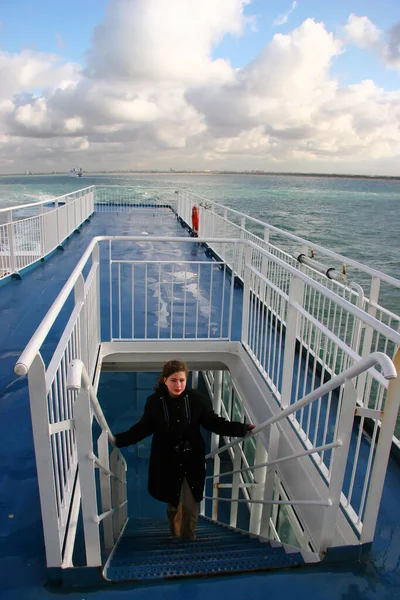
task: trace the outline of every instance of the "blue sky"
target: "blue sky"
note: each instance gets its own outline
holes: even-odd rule
[[[253,90],[252,98],[241,96],[242,107],[227,95],[235,77],[236,85],[244,86],[242,72],[252,81],[259,68],[271,78],[271,62],[276,53],[288,70],[287,78],[297,78],[296,67],[304,70],[306,87],[319,78],[324,89],[323,114],[338,113],[338,106],[343,107],[343,96],[366,80],[372,80],[374,90],[365,88],[366,98],[378,97],[380,88],[385,94],[375,102],[389,102],[391,92],[397,99],[400,89],[400,49],[388,56],[388,32],[400,23],[400,0],[394,0],[253,0],[248,2],[237,0],[203,0],[201,4],[192,0],[142,0],[74,0],[56,2],[48,0],[1,0],[0,5],[0,76],[4,71],[3,82],[13,81],[9,96],[0,81],[0,100],[13,104],[12,112],[3,112],[5,135],[15,137],[62,139],[63,135],[56,126],[38,131],[36,123],[54,119],[54,103],[58,103],[67,81],[74,81],[76,108],[64,114],[68,139],[76,137],[76,152],[89,152],[93,139],[100,140],[104,127],[87,120],[89,93],[78,98],[79,90],[103,86],[110,85],[105,93],[133,101],[127,120],[130,125],[135,121],[129,143],[143,135],[154,135],[179,160],[179,148],[187,146],[188,139],[183,140],[181,130],[188,127],[169,114],[161,117],[160,126],[166,129],[159,135],[150,130],[149,122],[158,114],[165,83],[160,88],[157,104],[149,109],[150,87],[145,85],[138,89],[146,74],[129,64],[130,53],[139,64],[142,60],[138,44],[143,45],[143,62],[152,68],[159,54],[153,47],[165,36],[174,41],[182,35],[181,54],[200,58],[198,64],[193,60],[193,70],[206,68],[210,80],[206,84],[204,75],[189,74],[176,55],[149,75],[154,81],[171,66],[171,74],[165,76],[172,81],[170,92],[176,97],[178,87],[184,95],[188,112],[196,111],[198,122],[193,125],[193,139],[201,136],[204,143],[201,166],[211,166],[206,162],[230,156],[234,163],[239,141],[245,146],[250,143],[243,130],[251,137],[250,146],[269,147],[267,164],[282,160],[283,152],[272,156],[271,152],[294,128],[310,137],[313,123],[308,109],[306,118],[284,118],[277,135],[270,135],[278,120],[273,110],[268,117],[257,103],[260,93]],[[375,160],[380,169],[380,157],[391,152],[382,145],[371,150],[371,158],[360,148],[371,141],[371,135],[358,130],[352,144],[358,147],[359,158],[354,157],[354,170],[360,159],[367,170]],[[315,56],[328,52],[322,64],[307,80],[313,65],[310,59],[297,62],[295,37],[306,40],[316,36]],[[195,11],[204,6],[199,25],[204,31],[191,49],[185,25],[175,23],[190,4]],[[325,156],[339,145],[317,134],[318,142],[307,139],[294,155],[301,165],[301,156],[311,148],[323,169],[326,163]],[[240,109],[244,124],[227,132],[225,114],[219,123],[214,107],[210,112],[210,101],[217,96],[217,102],[229,102],[233,113]],[[30,61],[51,62],[51,55],[59,56],[41,79],[46,83],[30,83],[30,90],[24,82],[24,69],[33,69]],[[146,11],[150,4],[164,15],[164,30],[157,29]],[[276,100],[272,82],[262,92],[269,107]],[[400,151],[400,140],[389,138],[384,144],[392,146],[393,164]],[[337,88],[334,106],[328,106],[329,85]],[[355,17],[349,38],[344,30],[351,14]],[[118,92],[114,89],[112,65],[117,65]],[[365,115],[353,114],[353,124],[365,123]],[[367,130],[371,130],[372,115],[380,112],[379,106],[372,107]],[[61,88],[53,98],[49,96],[48,85]],[[244,18],[248,21],[241,35],[237,35],[237,28]],[[220,43],[209,43],[216,29],[219,33]],[[329,47],[329,36],[341,47],[339,51]],[[16,63],[21,70],[19,83],[14,82]],[[107,123],[109,131],[124,127],[116,120],[114,125]],[[310,19],[321,24],[322,28],[304,25]],[[291,42],[291,57],[281,59]],[[132,28],[132,41],[128,38],[126,20]],[[102,22],[105,26],[103,33],[93,33]],[[29,105],[21,112],[21,104],[30,96]],[[0,144],[0,171],[8,168],[7,160],[2,166]],[[230,138],[220,151],[220,139]],[[365,36],[359,32],[362,25],[368,27]],[[223,9],[230,24],[224,27]],[[152,47],[145,48],[147,40],[152,40]],[[268,139],[260,140],[260,134],[269,135]],[[302,112],[302,100],[295,110]],[[146,62],[149,51],[155,56]],[[117,135],[118,144],[122,144],[122,135]],[[258,119],[249,118],[256,110]],[[120,48],[118,28],[122,31]],[[256,162],[263,162],[261,153]],[[143,166],[150,159],[143,157]],[[165,54],[169,46],[159,51]]]
[[[85,52],[88,48],[94,28],[103,20],[106,0],[73,0],[57,2],[50,0],[1,0],[0,19],[2,26],[0,30],[0,46],[2,50],[13,53],[27,47],[42,52],[53,52],[61,55],[67,59],[81,63],[85,62]],[[277,33],[286,33],[298,26],[307,18],[311,17],[324,23],[329,31],[336,32],[338,28],[346,22],[350,13],[362,16],[367,15],[381,30],[386,31],[396,22],[400,21],[400,0],[300,0],[284,25],[273,25],[276,19],[290,10],[293,0],[255,0],[245,8],[245,15],[255,17],[257,26],[253,29],[248,28],[246,35],[239,37],[228,35],[213,51],[213,57],[228,57],[234,67],[242,67],[255,57],[262,49],[270,38]],[[400,73],[383,68],[378,58],[371,54],[367,56],[357,48],[351,48],[345,55],[337,58],[332,71],[341,83],[354,83],[366,78],[372,78],[377,84],[389,89],[398,89],[400,84]]]

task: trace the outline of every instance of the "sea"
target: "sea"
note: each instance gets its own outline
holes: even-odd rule
[[[145,173],[147,174],[86,174],[81,178],[73,178],[63,175],[0,176],[0,208],[50,199],[93,184],[131,186],[141,189],[170,188],[174,190],[183,189],[191,191],[207,199],[218,202],[320,245],[375,268],[400,280],[400,180],[348,177],[305,176],[300,175],[212,174]],[[398,306],[400,312],[400,298],[397,298]]]

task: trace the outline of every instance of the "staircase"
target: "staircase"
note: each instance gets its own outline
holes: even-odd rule
[[[128,525],[115,551],[104,569],[104,577],[110,581],[146,581],[190,577],[197,577],[287,568],[318,560],[315,555],[288,548],[277,542],[261,541],[257,538],[199,516],[195,540],[182,540],[171,536],[166,518],[162,519],[146,518],[129,520]]]

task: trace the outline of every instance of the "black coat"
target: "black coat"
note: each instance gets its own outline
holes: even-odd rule
[[[141,420],[127,431],[115,435],[116,445],[122,447],[134,444],[153,434],[149,466],[148,491],[154,498],[174,505],[178,504],[183,479],[185,476],[197,502],[202,501],[205,479],[205,444],[199,426],[220,435],[239,437],[245,437],[248,427],[240,422],[230,422],[216,415],[210,408],[205,398],[198,392],[187,388],[178,398],[170,398],[167,393],[158,392],[148,397]]]

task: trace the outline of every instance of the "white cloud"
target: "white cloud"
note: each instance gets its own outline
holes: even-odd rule
[[[323,24],[309,19],[286,35],[276,34],[254,60],[241,69],[233,69],[228,60],[212,58],[213,48],[227,35],[240,35],[249,24],[242,11],[249,0],[203,0],[201,5],[193,0],[111,0],[104,21],[95,31],[85,67],[64,61],[58,56],[24,50],[18,54],[0,53],[0,172],[67,169],[73,164],[81,164],[85,169],[118,168],[214,168],[348,171],[350,167],[359,171],[383,160],[394,171],[400,151],[400,132],[393,124],[400,121],[400,92],[387,92],[370,80],[360,81],[357,85],[340,87],[330,72],[337,57],[346,50],[346,44],[329,32]],[[348,22],[347,41],[377,51],[378,30],[367,18],[353,16]],[[394,67],[399,59],[400,28],[393,28],[384,59]]]
[[[57,82],[68,80],[76,83],[79,79],[80,66],[74,63],[63,61],[58,55],[36,52],[29,50],[22,50],[21,52],[12,54],[0,51],[0,98],[4,98],[9,97],[13,94],[40,88],[52,87]]]
[[[400,23],[398,23],[389,30],[386,34],[386,40],[385,42],[383,32],[372,22],[365,16],[361,17],[351,14],[343,30],[344,41],[357,46],[362,49],[367,49],[373,51],[384,64],[387,67],[391,69],[400,69]]]
[[[347,22],[344,27],[345,37],[347,41],[361,48],[376,48],[380,42],[381,32],[375,24],[366,16],[358,16],[354,14],[350,14]]]
[[[276,26],[281,25],[287,23],[288,19],[291,14],[296,8],[298,4],[298,0],[294,0],[289,10],[275,19],[273,24]]]
[[[214,60],[211,57],[212,48],[222,40],[226,34],[240,35],[244,30],[248,21],[243,14],[243,9],[251,0],[244,0],[183,0],[111,0],[108,4],[104,22],[95,29],[92,46],[87,54],[88,61],[87,76],[97,78],[150,81],[193,84],[198,82],[228,80],[232,78],[232,70],[228,61],[222,59]]]

